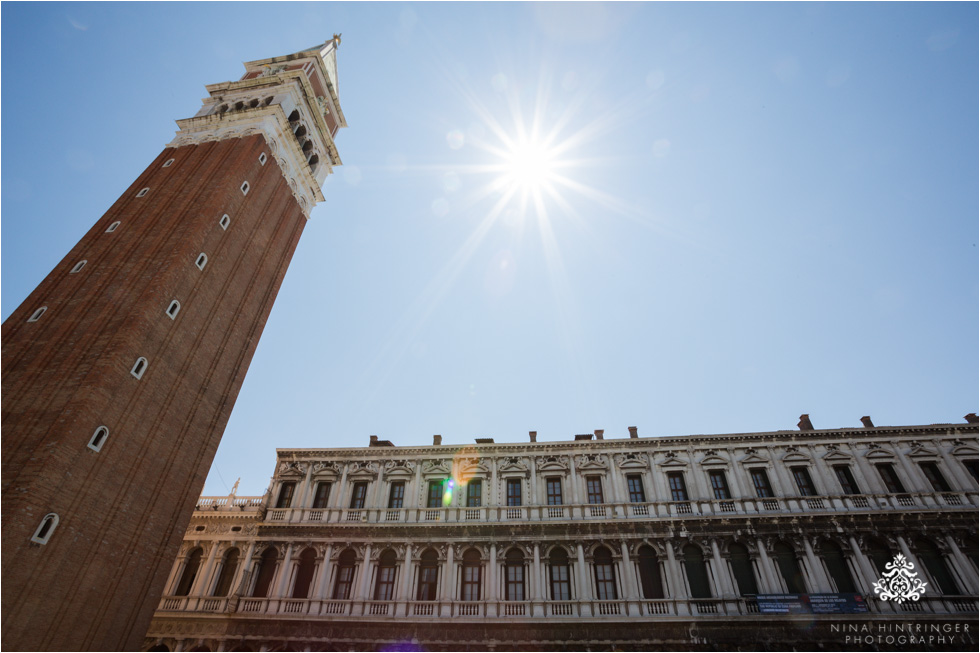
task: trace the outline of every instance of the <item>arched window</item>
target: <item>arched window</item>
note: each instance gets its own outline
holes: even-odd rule
[[[643,597],[647,599],[663,599],[664,595],[663,586],[658,556],[652,547],[645,545],[638,550],[638,567]]]
[[[387,601],[393,598],[397,565],[397,556],[393,550],[387,549],[381,553],[379,557],[375,583],[374,600],[383,601]]]
[[[32,542],[39,544],[46,544],[49,540],[58,524],[59,518],[56,513],[47,513],[42,519],[31,539]]]
[[[462,578],[460,599],[463,601],[480,601],[481,593],[482,567],[482,559],[480,553],[475,549],[470,548],[464,554],[462,560]]]
[[[260,101],[256,98],[257,99],[252,99],[249,103],[249,107],[251,108],[255,108],[259,106]]]
[[[166,311],[167,316],[174,320],[180,309],[180,303],[176,300],[172,300]]]
[[[701,549],[692,544],[687,544],[683,550],[683,561],[686,574],[691,593],[691,598],[710,598],[712,595],[709,578]]]
[[[842,550],[837,544],[828,540],[824,540],[819,547],[819,554],[823,561],[829,575],[836,587],[836,591],[840,593],[856,593],[856,589]]]
[[[261,153],[258,158],[260,165],[264,166],[267,160],[267,156],[265,153]]]
[[[612,554],[606,547],[598,547],[593,554],[593,566],[598,600],[614,600],[618,598]]]
[[[729,560],[733,575],[737,584],[737,588],[740,595],[744,596],[749,595],[756,595],[759,593],[751,559],[747,547],[737,543],[733,543],[728,546]]]
[[[524,584],[525,574],[524,559],[523,555],[519,549],[513,548],[507,552],[505,559],[505,600],[512,601],[523,601],[525,598],[525,588]]]
[[[250,187],[249,182],[245,181],[241,185],[240,189],[243,195],[247,195],[249,191]]]
[[[107,427],[103,426],[99,426],[95,431],[87,445],[91,450],[98,452],[102,447],[109,433]]]
[[[177,596],[187,596],[191,590],[199,570],[203,551],[200,547],[196,547],[187,556],[183,572],[174,594]]]
[[[867,541],[867,554],[879,576],[883,575],[886,571],[886,565],[892,561],[893,555],[888,545],[876,538],[869,538]]]
[[[224,554],[221,564],[221,570],[213,594],[216,597],[223,597],[229,595],[234,577],[237,571],[239,560],[239,548],[231,548]]]
[[[299,111],[294,109],[289,115],[287,120],[291,123],[298,121],[300,116]]]
[[[81,260],[71,269],[70,274],[74,274],[79,272],[87,264],[87,260]]]
[[[292,594],[292,598],[304,599],[309,597],[316,566],[316,553],[314,549],[308,547],[303,550],[299,557]]]
[[[356,564],[356,555],[352,549],[345,549],[338,558],[337,568],[332,598],[339,600],[345,600],[350,598]]]
[[[570,583],[570,569],[568,556],[566,551],[560,547],[556,547],[552,551],[549,557],[549,572],[551,592],[551,599],[557,601],[564,601],[571,600]]]
[[[256,580],[252,595],[254,597],[268,597],[270,591],[273,578],[275,574],[278,563],[278,552],[275,547],[269,546],[263,553],[259,561],[256,573]]]
[[[26,322],[35,322],[39,320],[42,315],[46,312],[47,308],[46,306],[42,306],[34,311],[34,312],[29,318]]]
[[[230,223],[230,219],[229,215],[225,214],[220,218],[219,223],[220,227],[224,230],[227,229]]]
[[[945,595],[957,595],[962,593],[948,567],[940,550],[933,542],[923,538],[919,538],[914,543],[916,555],[936,584],[936,586],[932,588]]]
[[[161,166],[164,167],[169,167],[173,164],[175,160],[172,158],[164,162],[165,163]]]
[[[196,258],[195,264],[200,270],[204,269],[207,263],[208,258],[205,253],[200,253],[197,259]]]
[[[120,221],[116,221],[112,223],[111,223],[106,230],[105,233],[110,233],[115,231],[120,225]]]
[[[801,594],[807,592],[801,571],[794,550],[788,545],[782,542],[777,542],[773,548],[773,556],[777,566],[786,586],[787,592]]]
[[[428,549],[421,554],[419,569],[417,595],[417,600],[424,601],[437,600],[438,566],[438,553],[432,549]]]
[[[142,189],[137,193],[136,197],[140,198],[145,196],[148,192],[150,190],[149,187],[146,187]]]

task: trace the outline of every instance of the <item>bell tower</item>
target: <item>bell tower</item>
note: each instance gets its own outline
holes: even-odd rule
[[[333,138],[346,123],[339,103],[336,58],[339,35],[321,45],[288,55],[246,63],[242,79],[208,86],[209,97],[195,116],[177,121],[180,131],[2,326],[2,648],[6,650],[138,650],[274,301],[311,209],[323,199],[321,185],[340,160]]]

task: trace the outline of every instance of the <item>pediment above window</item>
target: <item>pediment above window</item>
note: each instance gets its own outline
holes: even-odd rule
[[[517,472],[524,473],[530,470],[525,459],[518,457],[509,457],[501,460],[498,464],[498,471],[502,473],[507,472]]]
[[[278,475],[281,478],[305,477],[308,467],[307,463],[292,461],[284,461],[279,464]]]
[[[535,459],[537,471],[542,472],[567,472],[569,468],[568,456],[564,455],[554,455],[552,456],[540,456]]]
[[[910,443],[911,447],[906,455],[913,458],[937,458],[938,456],[936,449],[929,447],[922,443],[915,441]]]
[[[791,451],[785,455],[780,459],[785,463],[808,463],[812,462],[811,458],[805,454],[799,451]]]
[[[879,461],[884,460],[893,461],[896,457],[892,451],[882,448],[878,443],[872,443],[868,445],[868,451],[864,454],[865,458],[873,461],[877,460]]]
[[[386,476],[397,477],[404,477],[414,475],[415,463],[411,461],[388,461],[384,463],[385,474]]]
[[[423,474],[430,475],[448,476],[451,472],[451,467],[449,461],[444,459],[438,460],[429,460],[424,462],[422,468]]]
[[[487,475],[490,473],[490,469],[484,458],[465,458],[459,461],[459,470],[462,475],[467,476],[477,474],[483,474]]]
[[[728,466],[729,461],[714,452],[709,452],[698,462],[702,466]]]
[[[952,449],[950,453],[958,457],[976,457],[980,452],[977,448],[966,444],[960,444]]]
[[[666,452],[662,461],[657,464],[663,468],[683,468],[687,467],[688,463],[686,459],[682,458],[675,452]]]
[[[372,480],[378,477],[378,466],[376,462],[370,461],[356,461],[348,464],[348,480]]]
[[[848,463],[852,461],[852,456],[837,450],[831,450],[821,458],[829,463]]]
[[[600,454],[583,454],[575,457],[576,468],[583,470],[606,470],[608,467],[605,457]]]
[[[750,449],[746,451],[746,455],[738,462],[743,465],[766,465],[770,463],[768,458],[761,455],[754,449]]]
[[[617,466],[622,469],[649,469],[649,462],[646,456],[642,454],[634,452],[628,453],[618,453],[614,455],[614,461]]]

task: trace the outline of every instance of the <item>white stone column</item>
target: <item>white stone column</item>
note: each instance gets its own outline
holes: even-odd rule
[[[812,479],[818,496],[827,496],[836,495],[839,493],[831,491],[834,486],[828,476],[828,466],[825,461],[819,458],[812,446],[808,446],[809,453],[813,461],[812,469],[814,473]]]
[[[963,465],[947,452],[943,441],[935,440],[934,444],[942,459],[945,463],[945,467],[949,473],[952,490],[961,492],[971,491],[975,482],[972,476],[968,473]]]
[[[767,593],[782,593],[782,586],[774,576],[775,570],[771,561],[765,549],[765,546],[761,539],[757,539],[757,546],[759,554],[759,567],[763,577],[762,579],[768,587]]]
[[[877,470],[865,457],[855,450],[854,457],[858,474],[858,481],[863,483],[862,492],[869,494],[883,494],[888,492]]]
[[[347,481],[348,464],[344,462],[342,470],[341,477],[338,486],[337,491],[333,492],[333,496],[329,499],[329,504],[333,508],[338,509],[342,509],[345,507],[343,503],[344,495],[346,494],[347,484],[346,479]]]
[[[585,601],[589,601],[593,600],[593,596],[590,583],[588,570],[585,559],[583,545],[580,543],[576,543],[577,549],[578,566],[579,588],[579,600]]]
[[[826,574],[822,564],[815,554],[807,537],[802,537],[806,559],[810,568],[812,579],[815,587],[810,591],[816,593],[827,593],[832,592],[832,586],[829,579]]]
[[[248,574],[250,573],[252,564],[252,556],[254,555],[255,541],[249,541],[245,554],[242,558],[230,588],[229,594],[232,595],[247,592],[247,588],[240,587],[244,579],[248,578]]]
[[[276,598],[280,598],[284,597],[287,590],[287,586],[292,574],[291,562],[292,564],[293,543],[287,543],[286,552],[279,570],[279,579],[278,577],[275,592],[271,595]]]
[[[422,460],[418,460],[416,465],[414,487],[411,495],[406,495],[404,504],[406,508],[417,509],[419,508],[419,500],[420,494],[423,490],[422,481]],[[408,520],[412,519],[410,514],[406,516]]]
[[[205,594],[210,577],[214,567],[214,561],[218,547],[218,542],[212,542],[210,548],[206,563],[202,564],[189,592],[189,596],[201,596]]]
[[[489,561],[487,585],[486,598],[489,601],[496,601],[500,599],[498,574],[497,553],[497,544],[491,543],[489,547]]]
[[[976,568],[972,565],[951,536],[946,535],[945,540],[950,551],[950,562],[954,563],[957,569],[958,575],[966,585],[965,589],[967,594],[977,594],[978,590],[978,577]]]
[[[533,455],[530,456],[531,462],[531,472],[530,485],[531,497],[530,501],[526,502],[526,505],[531,506],[539,506],[544,503],[538,495],[537,482],[536,457]],[[528,510],[528,514],[530,517],[530,507]]]
[[[542,600],[543,596],[543,591],[541,569],[540,548],[540,544],[535,542],[533,546],[533,566],[531,575],[533,582],[529,588],[532,600],[537,601]]]
[[[498,513],[496,509],[499,505],[498,498],[499,493],[497,468],[498,462],[498,458],[492,458],[488,461],[491,467],[491,476],[489,492],[485,499],[486,511],[488,520],[496,520]]]
[[[896,442],[892,444],[892,449],[895,453],[899,466],[903,471],[904,478],[903,483],[907,492],[912,493],[918,492],[931,493],[935,491],[922,472],[918,467],[906,459],[905,455],[900,450],[901,444]]]
[[[447,555],[445,571],[442,575],[443,579],[443,589],[442,600],[456,600],[455,589],[455,571],[454,548],[450,543],[447,548]]]
[[[412,568],[411,559],[413,545],[410,543],[406,543],[405,550],[405,555],[402,568],[400,588],[397,596],[398,600],[405,601],[409,600],[411,595],[410,593],[411,573]]]
[[[863,581],[858,583],[858,587],[862,589],[864,594],[873,595],[873,586],[877,579],[877,575],[873,567],[862,551],[853,535],[848,535],[848,541],[851,548],[851,555],[856,562],[856,565],[861,572],[861,576],[858,580]]]
[[[302,517],[303,513],[309,502],[309,496],[313,466],[310,462],[307,466],[307,472],[303,482],[291,507],[297,508],[290,517],[290,521],[300,521]]]
[[[178,556],[172,568],[171,573],[167,581],[165,595],[171,595],[175,592],[180,579],[186,566],[187,558],[186,552]]]
[[[716,539],[711,538],[712,555],[715,565],[716,576],[719,583],[719,597],[726,598],[734,597],[736,593],[732,585],[730,576],[728,573],[727,567],[721,557],[720,550]]]
[[[363,601],[369,599],[369,585],[371,577],[371,542],[365,544],[363,559],[360,571],[360,576],[358,584],[358,590],[355,599]]]
[[[638,600],[639,596],[634,566],[630,558],[628,545],[625,540],[620,540],[622,560],[622,573],[625,597],[629,600]]]
[[[332,543],[328,543],[326,547],[316,583],[314,598],[317,600],[322,600],[326,597],[329,581],[331,569]]]
[[[681,601],[686,601],[689,597],[684,576],[684,571],[677,559],[674,553],[673,543],[668,541],[666,545],[668,574],[670,578],[673,589],[671,598]]]
[[[570,485],[572,504],[577,505],[581,504],[579,486],[580,482],[584,482],[584,480],[579,478],[575,465],[574,454],[569,454],[570,467],[570,471],[568,479],[568,484]]]

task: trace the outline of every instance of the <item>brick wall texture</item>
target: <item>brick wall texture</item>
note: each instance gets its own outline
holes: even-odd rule
[[[2,326],[2,648],[6,650],[138,650],[261,334],[306,221],[262,135],[165,149]],[[61,520],[46,545],[30,542],[44,515],[55,512]],[[105,425],[110,433],[99,453],[86,447],[96,428]],[[141,380],[129,373],[139,356],[149,361]],[[165,313],[174,298],[182,305],[174,320]],[[41,305],[48,308],[37,322],[27,320]],[[202,252],[209,258],[203,272],[194,264]],[[223,214],[231,216],[227,231],[218,224]],[[88,262],[78,273],[69,272],[83,259]],[[239,190],[244,180],[251,185],[247,196]],[[116,220],[121,224],[111,234],[105,231]],[[258,156],[265,151],[269,160],[261,166]]]

